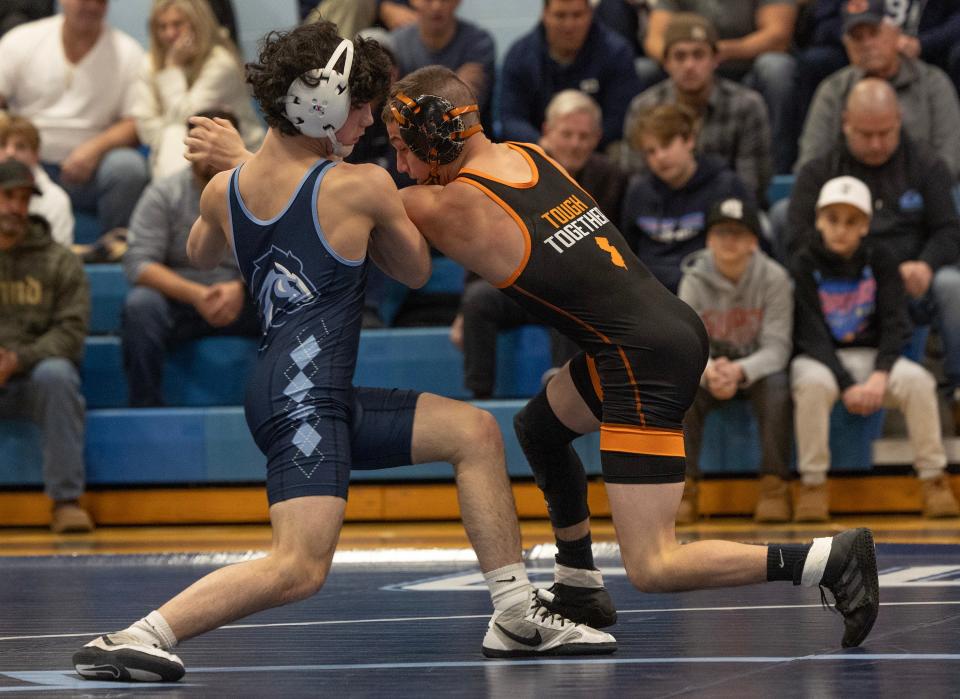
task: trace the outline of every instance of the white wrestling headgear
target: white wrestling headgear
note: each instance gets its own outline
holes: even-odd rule
[[[312,70],[292,82],[284,99],[286,117],[302,134],[315,138],[326,138],[330,140],[337,155],[341,155],[341,146],[336,137],[336,133],[347,120],[351,105],[349,82],[354,53],[353,42],[344,39],[337,47],[324,68]],[[335,67],[345,53],[343,73],[337,71]],[[303,80],[307,75],[311,83],[316,82],[313,86]]]

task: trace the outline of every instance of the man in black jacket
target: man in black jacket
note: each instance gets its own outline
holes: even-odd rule
[[[869,227],[869,241],[886,249],[897,264],[909,301],[910,316],[916,324],[936,324],[944,346],[944,373],[956,405],[960,374],[960,270],[956,267],[960,252],[960,222],[950,191],[952,179],[945,163],[925,145],[913,141],[902,133],[900,111],[895,92],[885,80],[869,78],[859,82],[849,94],[844,115],[845,146],[809,162],[798,173],[790,201],[786,247],[792,254],[815,238],[814,221],[817,197],[824,183],[835,177],[846,175],[854,176],[866,183],[872,193],[874,214]]]

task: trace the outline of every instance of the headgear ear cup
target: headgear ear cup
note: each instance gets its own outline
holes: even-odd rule
[[[335,134],[345,123],[349,115],[351,104],[349,82],[354,52],[353,42],[343,39],[331,56],[324,68],[309,71],[292,82],[284,99],[286,117],[302,134],[315,138],[328,138],[333,145],[335,154],[340,154],[341,148]],[[335,68],[341,57],[345,55],[343,73]]]

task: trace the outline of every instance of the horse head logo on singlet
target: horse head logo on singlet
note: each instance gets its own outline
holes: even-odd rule
[[[304,274],[302,261],[292,253],[272,246],[270,250],[255,261],[251,288],[256,289],[257,304],[261,314],[262,324],[264,332],[271,328],[282,327],[286,322],[286,316],[295,313],[316,300],[318,294],[313,284]]]

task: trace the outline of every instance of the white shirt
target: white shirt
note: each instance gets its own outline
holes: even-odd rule
[[[52,237],[56,242],[67,247],[73,245],[75,221],[70,198],[66,191],[50,179],[42,167],[38,166],[32,169],[36,185],[41,191],[41,195],[35,195],[30,199],[29,213],[42,216],[50,223]]]
[[[250,94],[246,86],[243,70],[230,51],[221,46],[215,46],[192,84],[188,86],[185,74],[180,67],[168,67],[156,72],[149,54],[144,57],[134,90],[133,111],[140,140],[151,148],[150,158],[153,178],[157,179],[186,168],[189,163],[184,157],[187,118],[199,112],[212,109],[223,109],[231,112],[238,118],[241,134],[248,149],[257,150],[264,135],[264,130],[252,106]]]
[[[135,40],[119,30],[106,26],[95,44],[77,64],[69,63],[64,52],[62,38],[63,16],[58,15],[16,26],[0,39],[0,95],[7,101],[9,109],[32,121],[41,133],[41,161],[60,163],[79,145],[102,132],[122,118],[131,116],[132,89],[144,52]]]

